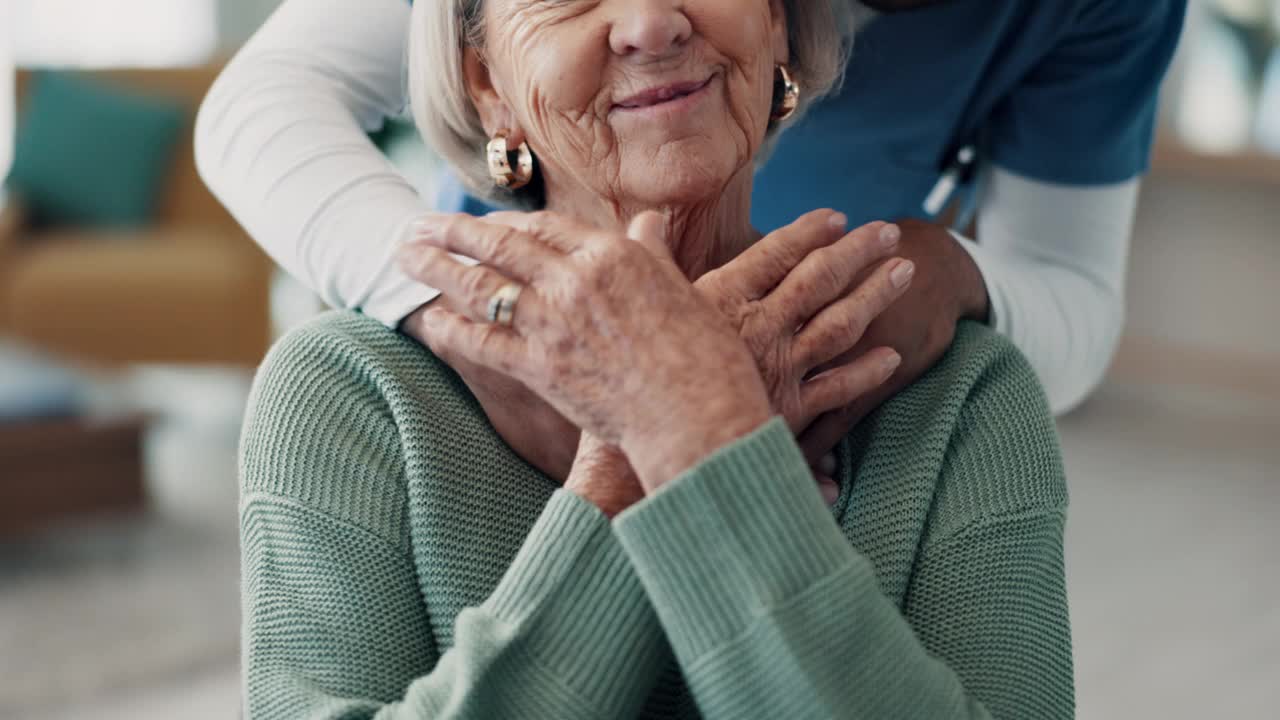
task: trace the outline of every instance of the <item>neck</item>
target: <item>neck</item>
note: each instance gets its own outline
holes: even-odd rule
[[[548,183],[548,209],[606,229],[625,232],[632,218],[644,211],[656,210],[666,219],[665,236],[674,259],[690,281],[695,281],[704,274],[727,263],[760,238],[760,234],[750,224],[750,202],[752,187],[752,173],[750,166],[737,174],[723,187],[701,199],[686,203],[668,203],[655,206],[631,202],[621,202],[585,188],[557,188]]]

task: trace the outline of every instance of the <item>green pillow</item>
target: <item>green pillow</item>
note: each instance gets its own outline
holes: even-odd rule
[[[59,72],[40,72],[34,79],[34,87],[19,119],[9,188],[19,195],[38,218],[47,222],[107,226],[136,226],[151,220],[185,120],[185,109],[177,102],[130,93],[85,76]]]

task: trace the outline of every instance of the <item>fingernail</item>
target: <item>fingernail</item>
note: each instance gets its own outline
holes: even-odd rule
[[[880,232],[880,240],[883,246],[887,247],[891,247],[898,243],[901,237],[901,230],[896,224],[888,224],[883,227]]]
[[[843,232],[847,227],[848,219],[845,214],[837,212],[829,218],[829,225],[834,231]]]
[[[821,473],[828,476],[832,476],[835,474],[837,462],[834,453],[827,453],[820,459],[818,467]]]
[[[901,365],[902,359],[901,355],[894,351],[890,356],[885,359],[884,364],[884,368],[886,375],[890,375]]]
[[[431,239],[435,237],[436,229],[433,225],[419,221],[414,224],[411,234],[408,240],[410,242],[420,242]]]
[[[448,216],[438,213],[427,213],[418,218],[411,225],[413,239],[427,239],[433,237],[438,230],[442,222]]]
[[[901,289],[908,285],[912,279],[915,271],[914,263],[905,259],[897,265],[890,273],[890,278],[895,287]]]

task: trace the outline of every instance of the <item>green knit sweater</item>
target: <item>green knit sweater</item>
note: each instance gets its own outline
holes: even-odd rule
[[[859,426],[839,447],[841,495],[834,508],[824,505],[796,444],[779,419],[725,448],[613,521],[527,464],[504,444],[458,376],[422,347],[357,314],[329,314],[290,334],[274,348],[258,375],[244,429],[241,466],[245,698],[249,718],[931,718],[980,717],[1049,719],[1073,716],[1073,676],[1062,550],[1066,491],[1054,426],[1033,372],[1012,345],[981,326],[963,325],[951,350],[935,369]]]

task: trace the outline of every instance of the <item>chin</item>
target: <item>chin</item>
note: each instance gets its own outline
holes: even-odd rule
[[[631,196],[644,203],[651,206],[692,205],[718,200],[731,180],[745,167],[749,167],[751,158],[738,158],[735,152],[722,148],[711,148],[700,142],[674,142],[647,152],[643,160],[628,164],[636,169],[628,173],[629,181],[625,183],[631,191]]]

